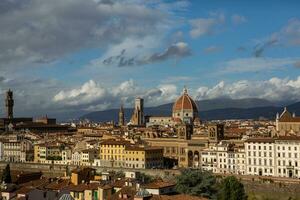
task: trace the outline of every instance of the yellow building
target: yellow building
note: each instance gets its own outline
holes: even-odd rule
[[[106,140],[100,143],[100,158],[101,166],[114,167],[124,167],[125,165],[125,153],[124,155],[125,150],[125,146],[130,144],[130,142],[129,141],[119,140]]]
[[[163,148],[157,147],[148,147],[130,146],[126,146],[125,149],[125,158],[126,162],[125,167],[128,168],[143,168],[141,169],[149,168],[153,168],[162,167],[163,165]]]
[[[49,144],[43,143],[41,144],[35,144],[34,147],[34,162],[41,163],[48,163],[55,160],[62,160],[62,149],[60,144]]]

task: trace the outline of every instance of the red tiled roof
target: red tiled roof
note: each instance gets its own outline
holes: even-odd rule
[[[188,92],[184,92],[184,94],[179,97],[176,101],[173,106],[173,113],[174,111],[183,110],[192,110],[196,112],[198,112],[198,109],[196,104],[192,98],[186,93]]]
[[[273,138],[262,137],[258,138],[251,138],[246,140],[246,142],[250,142],[249,143],[251,142],[264,143],[274,143],[275,141],[275,139]]]
[[[163,180],[157,180],[155,181],[154,181],[145,185],[142,186],[143,188],[148,189],[157,189],[161,188],[172,187],[176,185],[175,183],[162,181]]]

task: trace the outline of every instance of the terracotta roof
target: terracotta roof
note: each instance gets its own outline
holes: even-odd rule
[[[111,196],[111,200],[133,200],[136,193],[136,189],[135,187],[131,187],[125,186],[126,187],[122,187],[122,189],[115,193]]]
[[[278,140],[293,140],[296,141],[294,140],[300,141],[300,136],[280,136],[274,139],[277,141]]]
[[[64,188],[65,189],[70,191],[79,192],[83,192],[89,188],[87,184],[83,184],[75,185],[71,184],[73,185],[70,185]]]
[[[187,92],[185,91],[176,101],[173,106],[173,112],[183,110],[193,110],[194,112],[198,112],[198,109],[196,104],[193,99],[189,96]]]
[[[134,151],[141,151],[156,150],[162,150],[162,147],[147,147],[135,146],[131,145],[133,146],[127,146],[126,145],[125,150]]]
[[[279,121],[282,122],[300,122],[300,117],[294,116],[285,108],[281,115],[280,116]]]
[[[18,194],[27,194],[31,191],[35,189],[34,187],[23,187],[19,188],[16,192]]]
[[[258,138],[250,138],[245,141],[249,143],[251,142],[264,143],[274,143],[275,141],[275,139],[273,138],[265,137],[262,137]]]
[[[53,190],[61,190],[65,188],[70,185],[70,181],[66,179],[67,180],[60,180],[54,181],[45,186],[46,189]]]
[[[176,185],[175,183],[162,181],[163,180],[157,180],[155,181],[154,181],[145,185],[142,186],[143,188],[148,189],[157,189],[161,188],[172,187]]]
[[[194,196],[183,194],[175,194],[173,195],[152,195],[154,196],[150,199],[153,200],[208,200],[207,198]]]
[[[126,180],[122,179],[121,180],[117,180],[113,183],[113,187],[122,188],[124,185],[125,187],[125,184]]]
[[[105,140],[100,143],[102,145],[126,145],[131,143],[129,141],[121,140],[117,140],[107,139],[109,140]]]
[[[47,178],[42,178],[40,179],[34,180],[21,184],[20,185],[20,186],[25,187],[34,187],[36,188],[43,187],[48,184],[49,184],[49,179]]]

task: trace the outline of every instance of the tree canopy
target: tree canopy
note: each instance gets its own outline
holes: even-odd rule
[[[2,176],[2,181],[6,183],[11,183],[12,182],[10,170],[10,166],[8,163],[3,171]]]
[[[213,176],[211,172],[199,170],[186,169],[182,171],[181,175],[177,176],[176,179],[176,188],[177,192],[185,194],[210,198],[214,198],[214,197],[216,193],[216,180],[214,176]]]
[[[229,176],[222,180],[220,187],[218,198],[218,199],[223,200],[247,200],[247,196],[243,185],[237,178],[233,176]]]

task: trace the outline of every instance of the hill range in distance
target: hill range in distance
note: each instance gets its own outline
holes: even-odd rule
[[[225,98],[218,98],[216,99],[212,99],[196,101],[199,111],[199,116],[201,120],[214,120],[237,119],[258,119],[262,118],[269,119],[275,119],[277,111],[279,113],[281,113],[284,107],[287,107],[290,112],[300,113],[300,102],[272,102],[264,99],[254,98],[235,99]],[[98,111],[92,112],[82,115],[79,119],[88,119],[92,121],[97,122],[118,121],[118,116],[119,108],[115,109],[110,109],[102,111]],[[145,115],[160,116],[171,116],[173,103],[170,103],[152,107],[145,107],[144,110]],[[133,112],[133,108],[124,108],[125,116],[126,121],[129,121]]]

